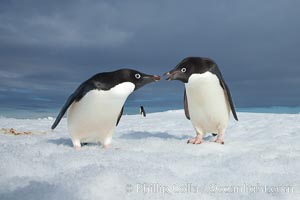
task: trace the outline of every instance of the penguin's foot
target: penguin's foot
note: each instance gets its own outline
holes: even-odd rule
[[[102,145],[104,150],[105,149],[108,149],[111,143],[112,139],[112,137],[110,136],[108,137],[103,141],[99,143],[103,144]]]
[[[191,143],[192,144],[200,144],[204,142],[205,141],[201,138],[203,137],[197,136],[196,137],[188,140],[187,143],[187,144]]]
[[[75,150],[80,150],[81,149],[81,145],[80,140],[74,139],[72,139],[73,146]]]
[[[81,149],[81,146],[75,145],[74,148],[76,151]]]
[[[218,140],[217,138],[214,142],[221,144],[222,144],[224,145],[224,141],[223,140],[218,138]]]

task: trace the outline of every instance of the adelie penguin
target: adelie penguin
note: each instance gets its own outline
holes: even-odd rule
[[[115,128],[118,124],[122,115],[124,104],[128,96],[134,91],[151,82],[159,81],[160,77],[156,75],[149,75],[130,69],[121,69],[116,71],[100,73],[93,76],[89,79],[82,83],[68,99],[62,108],[51,128],[54,130],[67,110],[67,116],[68,130],[71,136],[72,142],[75,149],[81,149],[81,143],[100,142],[105,148],[110,145]]]
[[[184,59],[172,70],[164,74],[164,75],[168,76],[167,80],[177,80],[181,81],[185,84],[184,97],[184,110],[187,119],[191,120],[193,126],[196,131],[197,135],[195,138],[188,140],[188,143],[197,144],[203,143],[203,136],[207,133],[217,133],[216,143],[224,144],[223,137],[229,121],[230,111],[231,111],[235,119],[238,120],[232,98],[228,87],[224,80],[220,71],[216,63],[212,60],[208,58],[194,57],[189,57]]]

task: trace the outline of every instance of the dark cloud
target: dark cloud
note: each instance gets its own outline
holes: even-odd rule
[[[183,58],[187,56],[203,56],[215,59],[232,89],[237,106],[299,105],[300,68],[297,66],[300,61],[300,23],[299,19],[300,7],[300,2],[295,0],[251,1],[207,1],[173,1],[169,0],[157,1],[123,1],[119,0],[101,1],[92,0],[88,1],[57,1],[16,1],[2,0],[0,6],[0,101],[3,106],[9,103],[20,104],[19,98],[28,95],[27,101],[49,99],[53,104],[58,105],[83,81],[96,73],[126,67],[136,68],[147,73],[161,74],[173,67]],[[176,83],[169,83],[161,82],[159,86],[149,85],[130,98],[131,102],[137,101],[138,97],[145,100],[155,95],[164,94],[178,99],[177,104],[181,103],[182,94],[177,87],[183,87]]]

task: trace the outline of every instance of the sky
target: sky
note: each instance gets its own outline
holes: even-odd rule
[[[124,68],[131,68],[147,73],[161,75],[171,69],[186,56],[210,57],[215,60],[230,88],[237,107],[280,106],[299,106],[300,92],[300,64],[300,0],[254,0],[250,1],[228,0],[189,0],[185,1],[165,0],[142,1],[138,0],[53,0],[49,1],[29,0],[25,1],[9,0],[0,0],[0,107],[15,108],[29,108],[60,107],[78,85],[96,73]],[[130,97],[129,104],[134,104],[140,101],[154,101],[158,104],[170,106],[182,106],[183,83],[162,81],[144,87]]]

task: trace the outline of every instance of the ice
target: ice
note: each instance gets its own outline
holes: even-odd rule
[[[98,145],[92,144],[85,146],[79,151],[74,150],[66,128],[66,119],[62,120],[55,131],[51,131],[50,127],[54,120],[50,117],[42,119],[26,119],[0,118],[0,128],[13,128],[18,131],[32,131],[31,135],[12,135],[0,133],[0,199],[125,199],[183,199],[187,198],[206,199],[300,199],[300,192],[300,114],[271,114],[239,113],[239,122],[231,121],[224,138],[225,145],[217,144],[209,141],[214,137],[207,135],[204,144],[198,145],[186,144],[187,140],[195,135],[192,125],[185,117],[182,110],[148,114],[146,118],[139,115],[124,115],[121,120],[113,137],[113,143],[109,149],[104,149]]]

